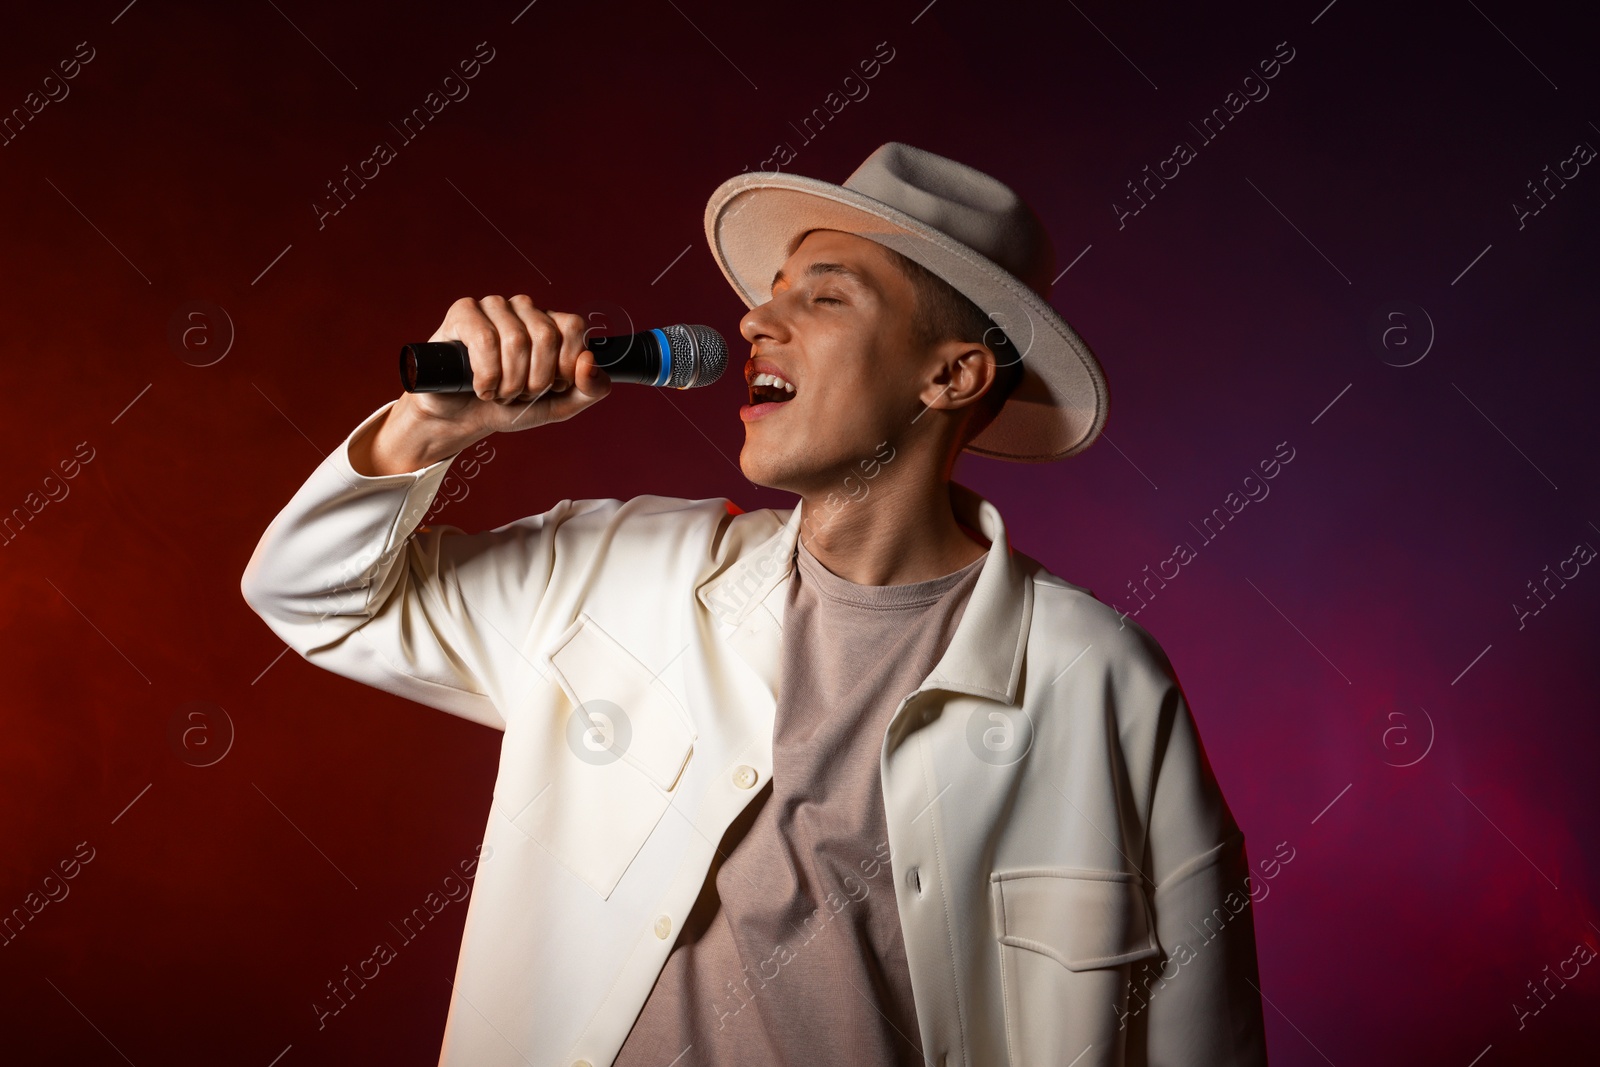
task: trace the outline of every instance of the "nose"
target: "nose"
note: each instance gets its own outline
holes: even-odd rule
[[[764,340],[769,342],[782,344],[787,337],[787,327],[778,311],[776,300],[770,299],[765,303],[761,304],[747,312],[740,322],[740,332],[746,341],[754,345]]]

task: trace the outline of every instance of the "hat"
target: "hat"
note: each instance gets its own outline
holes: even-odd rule
[[[1022,357],[1023,375],[996,417],[964,450],[1004,460],[1042,463],[1080,453],[1098,436],[1107,417],[1109,394],[1104,372],[1088,345],[1047,302],[1056,264],[1050,238],[1032,208],[1000,181],[961,163],[899,142],[881,145],[839,186],[806,176],[761,172],[740,174],[720,185],[705,209],[705,232],[717,263],[741,299],[751,308],[770,299],[771,281],[797,239],[809,229],[833,229],[870,239],[924,266],[966,296],[1000,326]]]

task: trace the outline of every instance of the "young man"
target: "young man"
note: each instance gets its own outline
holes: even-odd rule
[[[571,1065],[877,1064],[986,1065],[1259,1065],[1265,1056],[1245,843],[1215,781],[1173,666],[1147,631],[1011,547],[997,509],[948,477],[960,450],[1036,462],[1080,453],[1104,426],[1108,390],[1095,356],[1047,303],[1054,254],[1038,217],[1001,182],[946,158],[890,142],[838,186],[799,176],[747,174],[723,183],[706,208],[706,231],[717,261],[747,307],[743,471],[752,481],[798,494],[797,508],[743,513],[725,499],[576,500],[484,533],[418,525],[455,454],[486,435],[567,419],[608,395],[576,316],[540,311],[524,296],[457,301],[434,336],[468,344],[477,395],[406,394],[376,410],[322,463],[266,531],[241,581],[247,602],[312,664],[504,731],[501,764],[467,918],[440,1063]]]

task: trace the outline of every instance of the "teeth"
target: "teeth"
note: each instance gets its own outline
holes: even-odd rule
[[[779,388],[791,393],[795,391],[792,384],[770,373],[763,372],[755,375],[751,380],[751,386],[769,386]]]

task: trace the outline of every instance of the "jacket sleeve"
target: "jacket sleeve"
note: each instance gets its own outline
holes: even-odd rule
[[[572,516],[616,507],[617,501],[563,501],[551,510],[485,532],[469,534],[453,526],[417,526],[432,503],[454,456],[410,473],[371,477],[356,473],[349,460],[348,445],[392,407],[392,400],[373,412],[320,464],[265,530],[242,575],[240,588],[246,602],[284,642],[316,666],[417,702],[503,731],[509,696],[541,673],[523,647],[554,566],[556,531]]]
[[[1128,1007],[1134,1025],[1129,1035],[1128,1063],[1160,1067],[1257,1067],[1267,1062],[1252,902],[1253,885],[1243,835],[1229,810],[1207,758],[1185,696],[1163,652],[1156,652],[1167,680],[1157,725],[1156,764],[1148,827],[1145,872],[1153,885],[1150,900],[1161,955],[1133,966]]]

